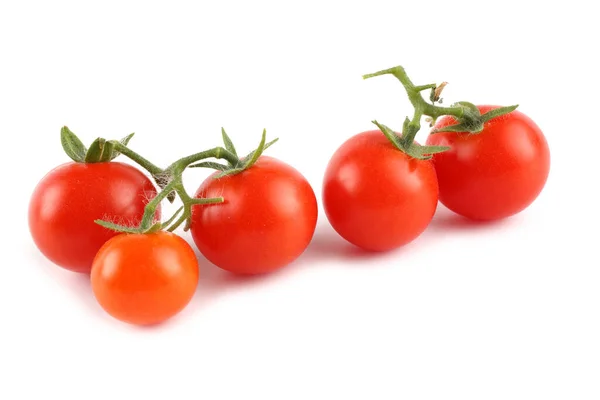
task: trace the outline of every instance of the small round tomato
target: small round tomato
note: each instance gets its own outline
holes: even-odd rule
[[[262,155],[255,164],[248,169],[236,174],[215,179],[214,174],[207,178],[196,192],[196,197],[208,198],[213,197],[223,197],[225,202],[218,204],[196,206],[192,209],[191,230],[194,242],[205,257],[218,267],[238,274],[258,274],[273,271],[290,263],[302,254],[312,239],[316,225],[318,212],[315,194],[307,180],[294,168],[276,159]]]
[[[111,239],[102,246],[94,260],[91,275],[91,283],[94,294],[102,308],[112,316],[124,322],[140,325],[147,325],[160,323],[180,312],[191,300],[196,290],[199,278],[198,264],[194,251],[187,242],[175,234],[163,231],[147,234],[121,234]]]
[[[433,161],[438,177],[440,192],[440,202],[456,213],[474,220],[495,220],[511,216],[525,209],[538,197],[546,183],[550,166],[550,157],[548,144],[541,130],[529,117],[517,110],[503,116],[492,119],[485,123],[483,131],[478,134],[442,132],[429,135],[426,144],[433,145],[450,146],[451,150],[435,155]],[[434,129],[456,124],[456,119],[449,117],[442,117],[437,122]],[[477,106],[482,114],[496,108],[495,106]]]
[[[406,244],[418,237],[426,228],[434,215],[438,200],[438,187],[434,168],[430,161],[413,158],[398,149],[377,129],[358,134],[348,140],[335,152],[326,169],[323,185],[323,203],[327,217],[335,230],[350,243],[369,251],[384,251],[393,249]]]
[[[96,219],[106,219],[125,224],[137,225],[141,220],[145,206],[157,193],[153,183],[140,171],[132,166],[118,162],[87,163],[71,162],[62,165],[49,172],[39,183],[33,193],[29,206],[29,228],[35,244],[46,257],[56,264],[72,271],[89,273],[94,257],[102,245],[117,233],[94,223]],[[155,217],[161,216],[159,210]]]

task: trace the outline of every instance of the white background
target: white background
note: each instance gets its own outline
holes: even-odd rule
[[[2,133],[3,259],[0,270],[0,399],[50,398],[83,399],[600,399],[600,277],[598,257],[598,106],[597,15],[590,2],[464,1],[274,2],[256,1],[164,2],[5,1],[0,7],[0,126]],[[303,256],[281,272],[257,279],[237,279],[200,259],[201,279],[196,296],[184,312],[160,327],[140,329],[107,317],[94,299],[87,278],[53,266],[35,249],[27,229],[26,209],[32,189],[46,171],[67,160],[59,144],[60,126],[67,125],[88,144],[97,136],[117,138],[136,131],[131,147],[159,164],[218,144],[223,125],[243,152],[255,148],[263,128],[281,140],[267,152],[298,168],[311,182],[320,201],[322,175],[329,157],[347,137],[370,128],[374,118],[397,129],[412,110],[399,83],[389,76],[363,81],[360,75],[400,64],[418,84],[449,81],[444,100],[505,105],[516,103],[545,131],[552,152],[551,176],[540,198],[524,212],[498,224],[471,226],[441,207],[427,231],[412,244],[389,254],[364,256],[354,250],[335,234],[321,211],[314,241]],[[185,174],[191,192],[207,173],[196,170]]]

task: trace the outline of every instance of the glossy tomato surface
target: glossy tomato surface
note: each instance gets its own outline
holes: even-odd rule
[[[158,324],[179,313],[191,300],[195,292],[199,278],[198,264],[194,251],[186,241],[172,233],[161,231],[153,234],[121,234],[109,240],[100,250],[94,260],[91,275],[91,282],[94,295],[104,310],[114,317],[124,322],[140,325]]]
[[[550,156],[548,144],[541,130],[529,117],[518,111],[514,111],[509,114],[493,119],[484,124],[484,131],[478,134],[458,133],[436,133],[428,136],[427,144],[434,145],[450,146],[451,150],[436,155],[433,160],[437,172],[440,190],[440,201],[452,211],[474,220],[495,220],[511,216],[518,213],[527,207],[538,197],[546,183],[550,167]],[[443,117],[436,122],[436,127],[442,127],[456,123],[453,118]],[[492,106],[478,106],[482,114],[496,107]]]
[[[358,134],[343,143],[333,155],[326,169],[323,185],[323,203],[327,217],[333,227],[343,238],[357,246],[369,251],[387,251],[404,245],[415,239],[426,229],[436,210],[438,199],[438,187],[434,168],[430,161],[414,159],[395,148],[379,129]]]
[[[129,165],[117,162],[95,163],[86,164],[72,162],[60,166],[51,171],[39,182],[32,195],[29,206],[29,228],[35,244],[44,255],[57,265],[73,271],[89,273],[95,255],[102,245],[117,233],[102,227],[95,223],[95,219],[103,219],[124,224],[136,225],[140,222],[146,203],[158,193],[151,181],[139,170]],[[161,214],[158,210],[157,217]]]
[[[195,243],[205,257],[220,268],[239,274],[257,274],[269,272],[280,268],[292,262],[302,254],[312,239],[316,225],[318,212],[315,194],[307,180],[294,168],[274,158],[261,156],[254,166],[240,173],[215,179],[215,173],[206,179],[196,192],[196,197],[224,197],[224,203],[198,206],[193,207],[192,214],[191,231]]]

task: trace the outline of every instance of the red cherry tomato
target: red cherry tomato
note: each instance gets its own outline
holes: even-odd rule
[[[199,277],[198,264],[194,251],[187,242],[178,236],[168,232],[160,231],[152,234],[121,234],[111,239],[102,246],[94,260],[91,275],[91,282],[94,295],[104,310],[114,317],[124,322],[140,325],[158,324],[180,312],[191,300],[197,287]]]
[[[393,146],[380,130],[374,130],[358,134],[346,141],[335,153],[327,166],[323,186],[323,203],[327,217],[335,230],[344,238],[351,243],[366,250],[375,251],[390,250],[409,243],[421,234],[429,224],[435,212],[438,200],[438,187],[434,168],[430,161],[411,158]]]
[[[192,207],[191,231],[194,241],[201,252],[209,261],[221,268],[238,274],[256,274],[269,272],[289,264],[302,254],[312,239],[316,225],[318,212],[315,194],[306,179],[294,168],[274,158],[261,156],[253,166],[240,173],[215,179],[214,174],[205,180],[196,193],[196,197],[224,197],[224,203]]]
[[[456,213],[475,220],[496,220],[514,215],[529,206],[538,196],[545,185],[549,173],[550,163],[549,147],[541,129],[528,117],[517,110],[492,120],[484,124],[484,130],[479,134],[441,132],[429,135],[426,144],[433,145],[451,146],[451,150],[436,155],[433,159],[439,182],[441,203]],[[434,126],[438,128],[457,123],[452,117],[443,117]],[[497,107],[493,106],[478,106],[482,114]]]
[[[29,207],[29,228],[35,244],[46,257],[56,264],[72,271],[89,273],[94,257],[102,245],[117,233],[100,226],[93,221],[97,219],[106,219],[121,223],[136,225],[140,222],[147,202],[157,194],[154,184],[140,171],[129,165],[117,162],[91,163],[79,163],[71,162],[60,166],[48,173],[39,183],[33,193]],[[160,210],[155,216],[160,216]]]

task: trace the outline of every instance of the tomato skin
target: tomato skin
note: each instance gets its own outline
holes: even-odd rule
[[[224,203],[196,206],[192,208],[191,232],[195,243],[203,255],[216,266],[237,274],[260,274],[270,272],[283,267],[298,258],[304,251],[312,239],[316,225],[318,212],[316,197],[308,181],[294,168],[274,158],[262,155],[253,166],[240,173],[215,179],[213,174],[204,181],[196,192],[196,197],[224,197]]]
[[[430,161],[414,159],[395,148],[379,129],[360,133],[350,138],[338,148],[330,160],[325,173],[323,185],[323,203],[326,215],[334,229],[349,242],[365,250],[372,251],[387,251],[404,245],[414,240],[426,229],[436,210],[438,199],[438,187],[434,168]]]
[[[149,234],[121,234],[111,239],[102,246],[94,260],[91,275],[91,283],[94,294],[102,308],[112,316],[124,322],[139,325],[148,325],[160,323],[177,314],[190,302],[196,290],[199,278],[198,264],[194,251],[187,242],[175,234],[163,231]]]
[[[102,245],[117,233],[102,227],[95,223],[96,218],[135,224],[140,222],[146,203],[158,193],[151,181],[140,171],[132,166],[120,162],[91,163],[87,164],[71,162],[59,166],[48,173],[37,185],[30,200],[28,217],[30,232],[37,247],[49,260],[66,269],[77,272],[89,273],[95,255]],[[157,217],[161,216],[158,210]]]
[[[451,150],[435,155],[433,160],[438,176],[441,203],[454,212],[474,220],[496,220],[514,215],[525,209],[538,197],[546,183],[550,166],[550,156],[548,144],[541,130],[529,117],[517,110],[511,113],[486,122],[483,131],[477,134],[441,132],[429,135],[426,144],[450,146]],[[456,123],[453,118],[443,117],[437,121],[435,127],[439,128]],[[482,114],[498,106],[478,106]]]

